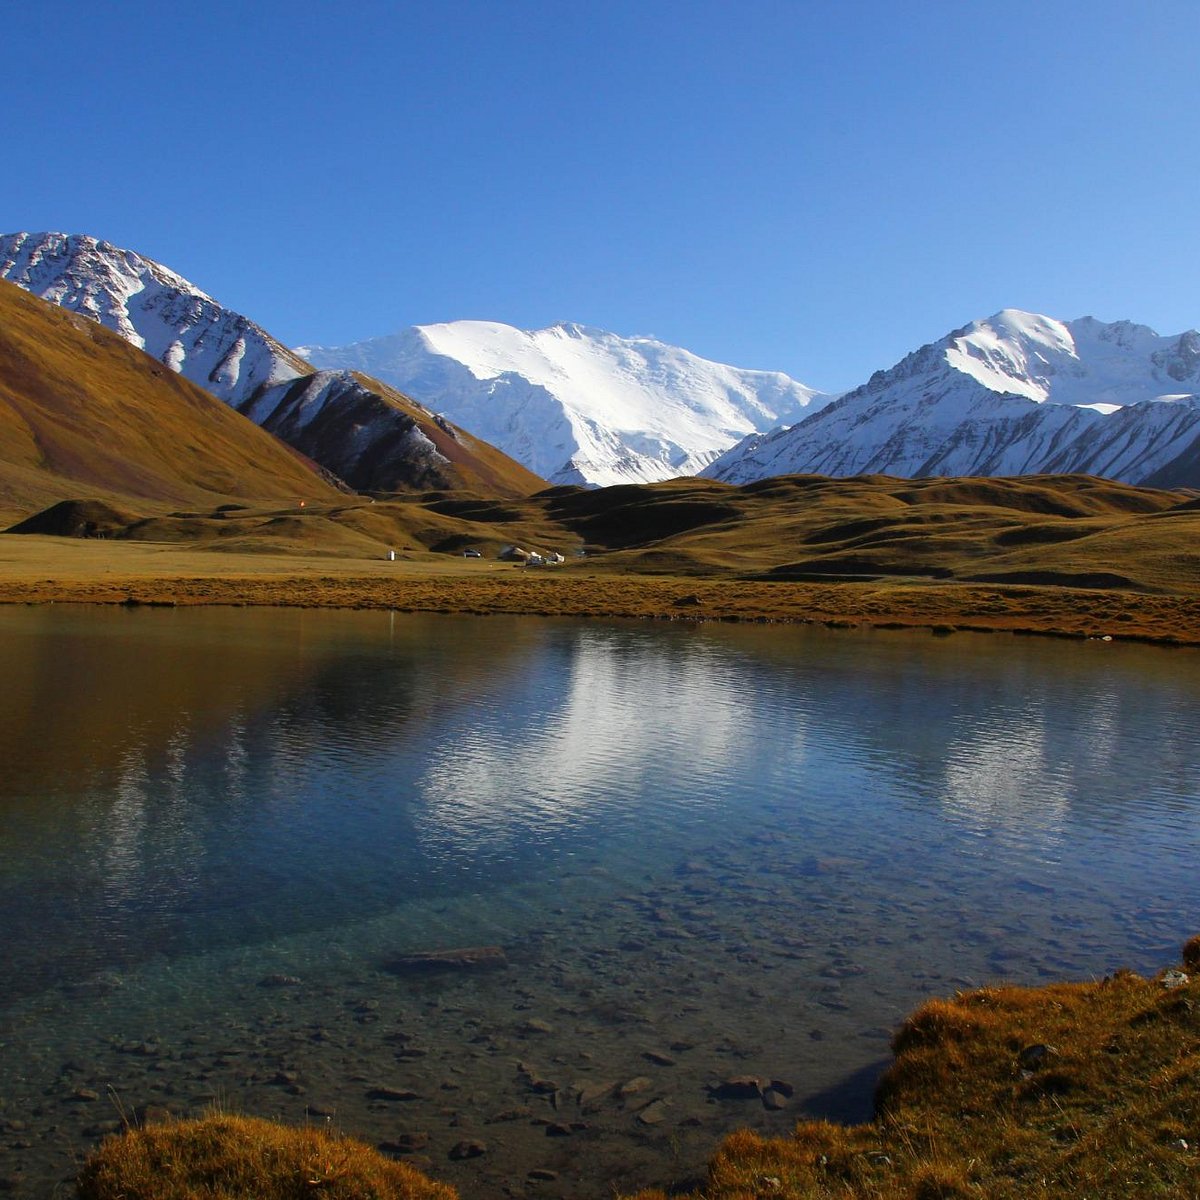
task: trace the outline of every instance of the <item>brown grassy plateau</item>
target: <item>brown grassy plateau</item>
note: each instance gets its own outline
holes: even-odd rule
[[[147,504],[118,513],[100,530],[104,541],[6,536],[0,543],[0,596],[11,601],[218,603],[392,608],[403,611],[824,622],[838,624],[1040,632],[1200,643],[1200,502],[1194,493],[1159,491],[1085,477],[908,480],[880,477],[841,480],[795,475],[740,487],[694,479],[590,491],[554,487],[524,498],[492,499],[463,492],[439,492],[317,503],[172,510]],[[521,569],[496,557],[507,546],[563,553],[562,566]],[[480,559],[460,557],[467,548],[479,550]]]

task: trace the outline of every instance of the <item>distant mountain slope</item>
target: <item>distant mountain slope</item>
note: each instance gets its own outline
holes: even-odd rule
[[[1200,486],[1197,462],[1200,432],[1200,335],[1195,330],[1170,338],[1129,322],[1105,324],[1089,317],[1065,323],[1039,315],[1006,310],[915,351],[894,367],[789,428],[747,439],[709,466],[702,474],[734,483],[788,473],[817,473],[842,477],[876,473],[913,477],[940,475],[1010,476],[1043,473],[1088,473],[1128,482],[1170,486]]]
[[[464,488],[496,496],[527,495],[544,487],[545,481],[487,443],[445,421],[381,382],[349,371],[323,371],[261,390],[237,407],[255,423],[316,460],[360,491],[434,490]]]
[[[424,488],[452,489],[484,487],[500,495],[526,494],[543,486],[545,481],[485,443],[437,417],[389,387],[349,372],[314,373],[314,368],[249,319],[226,308],[163,265],[89,236],[52,233],[0,235],[0,275],[54,304],[93,319],[254,420],[356,488],[385,491]]]
[[[628,338],[570,323],[530,332],[493,322],[462,321],[409,328],[397,334],[341,347],[303,346],[298,352],[319,367],[359,369],[388,382],[484,438],[552,482],[591,485],[652,481],[693,474],[746,434],[790,421],[831,399],[779,373],[743,370],[718,364],[647,337]]]
[[[296,453],[199,388],[162,367],[116,335],[75,314],[62,311],[8,283],[0,282],[0,504],[9,511],[32,508],[66,497],[136,498],[190,504],[236,499],[337,500],[339,492]]]

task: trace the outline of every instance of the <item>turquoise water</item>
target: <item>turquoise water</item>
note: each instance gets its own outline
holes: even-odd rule
[[[803,1111],[865,1117],[891,1029],[923,997],[1002,978],[1024,982],[1165,966],[1199,924],[1200,761],[1190,720],[1200,662],[1193,651],[996,636],[914,634],[244,610],[73,610],[59,606],[0,610],[0,934],[6,973],[0,1001],[0,1181],[19,1196],[62,1193],[79,1157],[107,1129],[139,1109],[188,1113],[211,1103],[295,1121],[320,1121],[414,1156],[467,1194],[592,1196],[696,1178],[721,1133],[743,1124],[783,1133]],[[410,977],[389,969],[399,954],[476,945],[502,946],[509,965],[493,972]],[[746,1072],[787,1081],[795,1093],[783,1110],[712,1098],[709,1085]],[[485,1145],[477,1158],[450,1157],[463,1139]],[[380,1086],[414,1098],[381,1100]]]

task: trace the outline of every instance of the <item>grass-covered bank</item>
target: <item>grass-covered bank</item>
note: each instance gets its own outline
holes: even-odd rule
[[[0,603],[205,604],[380,609],[413,612],[761,622],[807,622],[854,626],[1017,632],[1200,644],[1200,593],[920,580],[810,582],[632,573],[595,565],[532,569],[479,560],[448,559],[367,563],[354,559],[304,559],[281,555],[230,555],[141,544],[54,538],[10,538],[0,543]]]
[[[1185,944],[1182,965],[1146,979],[1125,970],[1097,982],[1054,984],[1035,988],[989,987],[926,1003],[904,1022],[893,1040],[894,1062],[880,1084],[876,1120],[856,1127],[804,1121],[785,1139],[736,1132],[716,1151],[707,1184],[691,1200],[744,1200],[766,1196],[805,1200],[948,1200],[952,1198],[1179,1197],[1196,1195],[1200,1156],[1200,936]],[[250,1119],[217,1116],[132,1130],[107,1139],[80,1175],[82,1200],[284,1200],[321,1194],[345,1200],[450,1200],[456,1193],[354,1141]],[[665,1192],[646,1191],[636,1200],[665,1200]]]
[[[697,478],[602,489],[552,488],[517,500],[438,492],[378,498],[349,497],[335,504],[221,505],[212,510],[172,511],[146,502],[120,509],[90,501],[63,502],[21,523],[0,539],[0,601],[280,605],[379,608],[403,611],[838,623],[1014,631],[1200,643],[1200,501],[1193,492],[1150,490],[1083,476],[907,480],[876,476],[855,479],[791,476],[735,487]],[[565,560],[559,565],[522,568],[502,560],[532,552]]]
[[[926,1003],[904,1022],[893,1041],[895,1060],[879,1086],[876,1121],[853,1127],[803,1121],[790,1138],[766,1139],[747,1132],[732,1134],[715,1156],[702,1200],[744,1200],[765,1195],[805,1200],[869,1197],[881,1200],[948,1200],[952,1198],[1183,1197],[1200,1193],[1200,988],[1200,936],[1185,945],[1183,971],[1173,968],[1148,979],[1123,971],[1097,982],[1056,984],[1037,988],[989,987]],[[637,1200],[660,1200],[660,1192],[644,1192]]]

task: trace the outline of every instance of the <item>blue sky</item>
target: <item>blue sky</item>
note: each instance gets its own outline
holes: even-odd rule
[[[4,4],[5,167],[0,185],[0,231],[55,229],[93,234],[162,261],[289,343],[341,344],[419,323],[480,317],[532,328],[568,319],[628,334],[645,333],[735,365],[782,370],[818,388],[843,389],[953,328],[1009,305],[1067,317],[1134,318],[1168,334],[1199,325],[1200,155],[1197,0],[813,2],[492,2],[167,4],[44,0]]]

